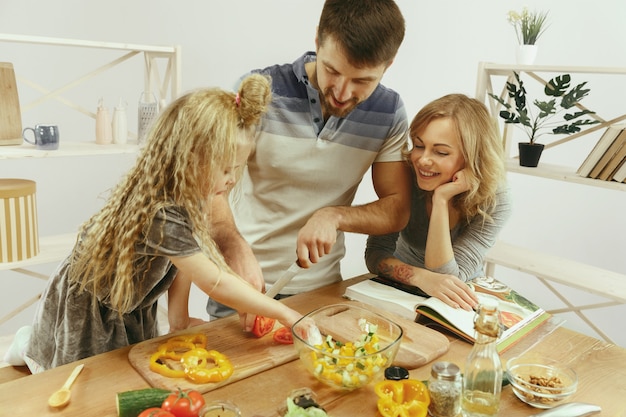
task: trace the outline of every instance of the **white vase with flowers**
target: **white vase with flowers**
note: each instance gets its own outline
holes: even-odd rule
[[[529,65],[533,64],[536,58],[538,47],[535,43],[544,32],[547,27],[547,18],[548,12],[529,11],[527,7],[524,7],[521,12],[513,11],[509,11],[507,18],[510,24],[514,27],[518,43],[516,53],[516,59],[518,64],[523,65]]]

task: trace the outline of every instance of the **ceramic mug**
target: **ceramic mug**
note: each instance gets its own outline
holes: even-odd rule
[[[59,130],[57,125],[47,124],[38,124],[33,128],[28,127],[23,130],[23,139],[27,142],[36,146],[37,149],[46,150],[56,150],[59,146]],[[34,141],[28,140],[26,133],[29,130],[33,132],[34,137]]]

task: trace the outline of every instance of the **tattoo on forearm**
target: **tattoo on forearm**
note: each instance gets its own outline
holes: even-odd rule
[[[407,265],[391,265],[383,261],[379,266],[379,270],[380,274],[384,276],[405,284],[412,285],[411,280],[413,276],[413,272],[411,267]]]

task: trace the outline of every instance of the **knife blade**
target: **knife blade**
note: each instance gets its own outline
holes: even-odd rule
[[[266,293],[267,296],[273,298],[283,289],[286,284],[288,284],[296,274],[302,270],[297,261],[289,267],[271,287]]]

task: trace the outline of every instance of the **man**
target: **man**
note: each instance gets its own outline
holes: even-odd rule
[[[407,146],[407,120],[403,102],[397,93],[381,85],[380,81],[393,60],[404,37],[404,19],[394,0],[327,0],[324,5],[316,35],[316,52],[307,52],[292,64],[278,65],[255,71],[272,77],[273,102],[261,125],[261,132],[231,203],[232,217],[226,200],[218,202],[221,215],[214,218],[215,239],[232,268],[257,288],[264,289],[264,281],[272,285],[296,259],[304,269],[280,292],[283,296],[310,290],[341,280],[340,261],[345,253],[343,232],[382,234],[401,230],[409,220],[410,173],[402,155]],[[370,166],[378,200],[361,206],[351,206],[359,184]],[[210,300],[206,310],[213,316],[222,316],[214,301]]]

